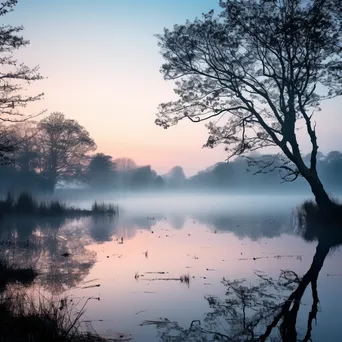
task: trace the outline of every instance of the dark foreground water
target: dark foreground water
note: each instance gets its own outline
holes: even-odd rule
[[[296,233],[292,210],[304,199],[297,197],[248,197],[188,196],[126,198],[116,199],[123,210],[118,218],[87,218],[79,220],[63,220],[43,221],[20,219],[2,223],[1,232],[2,241],[20,241],[16,247],[4,242],[1,248],[6,257],[18,264],[34,264],[42,273],[32,289],[46,295],[64,296],[68,295],[81,301],[90,298],[84,320],[88,321],[87,329],[94,328],[100,335],[127,340],[131,338],[135,341],[211,341],[214,336],[208,332],[216,331],[229,336],[236,336],[231,340],[244,341],[248,337],[262,335],[275,319],[281,306],[298,286],[297,274],[301,278],[311,266],[317,243],[307,242]],[[315,311],[315,293],[309,285],[299,303],[296,318],[296,329],[298,340],[327,341],[342,341],[342,274],[341,251],[337,248],[328,254],[320,271],[316,288],[319,301]],[[268,339],[281,340],[279,329],[275,326]],[[76,203],[80,206],[88,206],[92,200]],[[68,258],[61,255],[66,252],[72,253]],[[160,321],[157,325],[145,321]]]

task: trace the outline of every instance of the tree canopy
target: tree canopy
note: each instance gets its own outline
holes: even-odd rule
[[[281,171],[284,179],[294,180],[300,175],[307,179],[319,203],[328,203],[329,199],[318,177],[316,168],[318,147],[315,124],[312,119],[315,112],[319,111],[321,102],[341,95],[342,45],[342,3],[337,0],[276,0],[272,1],[228,0],[220,0],[221,11],[216,17],[213,10],[192,22],[188,21],[183,25],[175,25],[172,30],[165,29],[163,34],[157,36],[162,55],[166,61],[161,70],[165,79],[175,81],[175,93],[179,96],[178,100],[160,104],[156,124],[166,128],[176,124],[183,119],[188,119],[194,122],[208,121],[209,136],[205,146],[212,147],[222,143],[230,157],[245,154],[255,150],[271,146],[279,146],[284,157],[280,165],[265,165]],[[298,125],[304,125],[311,142],[310,166],[306,166],[302,157],[296,133]]]
[[[28,45],[30,42],[22,37],[19,33],[25,29],[21,26],[14,26],[1,24],[0,27],[0,64],[1,68],[0,75],[0,123],[18,122],[30,119],[43,113],[44,111],[36,113],[28,113],[25,109],[30,103],[38,101],[42,99],[44,94],[42,93],[35,95],[25,95],[26,86],[35,81],[41,80],[42,76],[40,75],[38,66],[31,68],[23,63],[15,59],[14,54],[15,51]],[[0,163],[8,163],[12,153],[16,150],[16,145],[12,145],[13,140],[8,138],[8,133],[2,126],[0,136]],[[16,0],[1,1],[0,8],[0,18],[12,12],[18,1]]]
[[[70,177],[74,176],[82,170],[79,170],[86,167],[88,159],[88,153],[96,149],[96,145],[94,141],[90,136],[88,131],[76,121],[71,119],[67,119],[63,113],[57,112],[53,112],[47,117],[40,121],[39,125],[41,146],[43,150],[41,154],[42,156],[42,169],[52,180],[59,180],[65,177]]]
[[[112,161],[112,157],[108,155],[102,153],[98,153],[92,156],[87,168],[86,175],[87,180],[90,185],[96,188],[105,188],[109,186],[113,185],[114,176],[116,171],[116,164]]]

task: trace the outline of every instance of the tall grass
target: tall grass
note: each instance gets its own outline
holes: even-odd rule
[[[101,337],[93,331],[87,333],[83,327],[82,317],[85,312],[86,306],[91,297],[82,303],[80,301],[76,302],[72,299],[67,298],[49,299],[45,298],[41,293],[35,293],[22,287],[22,283],[26,285],[31,284],[38,274],[34,269],[30,268],[23,269],[14,265],[10,265],[6,260],[0,259],[0,303],[0,342],[7,342],[19,341],[26,342],[79,342],[100,342],[109,340]],[[9,283],[16,283],[10,286]]]
[[[103,214],[107,213],[111,213],[115,214],[117,212],[117,208],[113,205],[111,204],[101,203],[97,203],[97,201],[95,201],[92,205],[91,212],[100,214],[103,213]]]
[[[83,328],[83,322],[82,317],[85,312],[86,305],[91,298],[88,298],[82,305],[81,301],[76,302],[72,299],[67,298],[55,299],[48,299],[39,294],[38,298],[21,291],[16,290],[0,295],[0,340],[4,342],[10,341],[45,342],[100,342],[108,340],[93,332],[86,332]]]
[[[118,212],[118,208],[111,204],[107,204],[103,203],[99,204],[96,201],[92,206],[91,210],[85,210],[70,206],[57,200],[47,201],[38,201],[32,197],[32,195],[26,192],[22,192],[16,199],[10,192],[5,199],[0,200],[0,219],[10,215],[25,215],[48,216],[78,216],[101,215],[116,215]]]
[[[315,241],[317,240],[333,246],[342,243],[342,204],[337,201],[338,200],[333,199],[331,208],[328,210],[321,210],[314,201],[308,200],[303,203],[297,210],[298,225],[299,233],[308,241]]]

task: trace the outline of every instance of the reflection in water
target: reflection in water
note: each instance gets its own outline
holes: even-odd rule
[[[100,243],[111,241],[114,235],[125,240],[133,238],[138,230],[145,229],[150,229],[159,221],[164,219],[160,216],[151,217],[141,216],[126,216],[122,215],[119,225],[116,217],[89,217],[76,219],[24,217],[1,221],[0,238],[1,255],[11,263],[25,268],[32,266],[40,271],[38,280],[43,289],[53,294],[60,294],[69,289],[77,287],[89,273],[96,261],[96,253],[89,250],[85,247],[93,242]]]
[[[181,328],[188,323],[179,316],[174,317],[182,323],[166,321],[158,322],[159,337],[168,342],[177,331],[177,341],[207,341],[214,340],[231,341],[259,341],[266,340],[293,341],[298,340],[309,341],[314,321],[318,312],[318,298],[317,279],[328,251],[339,242],[324,241],[321,236],[311,236],[307,230],[301,233],[304,237],[319,241],[310,269],[302,278],[292,271],[282,271],[279,278],[269,277],[269,268],[279,269],[276,259],[277,255],[296,252],[301,255],[302,249],[282,247],[283,241],[299,241],[292,237],[284,236],[295,232],[291,221],[291,210],[265,211],[252,211],[234,214],[231,210],[224,213],[178,212],[164,214],[150,213],[122,214],[117,218],[87,218],[76,220],[46,220],[22,219],[1,222],[0,237],[1,248],[6,257],[20,266],[35,265],[41,272],[38,281],[45,290],[57,295],[72,288],[78,296],[93,295],[92,290],[84,285],[94,278],[100,279],[101,302],[95,310],[94,319],[110,318],[117,314],[114,320],[122,325],[136,318],[135,326],[154,315],[150,312],[154,306],[157,313],[163,310],[163,316],[176,311],[177,303],[168,294],[182,295],[182,301],[193,300],[194,311],[199,306],[199,312],[207,312],[206,301],[202,309],[199,298],[208,293],[217,295],[205,296],[211,310],[202,320],[193,322],[190,328]],[[166,271],[170,278],[189,273],[193,276],[189,292],[183,294],[183,287],[179,289],[172,282],[151,282],[133,279],[136,272],[143,274],[150,271]],[[253,273],[255,267],[266,268],[264,273],[260,271],[254,273],[257,281],[250,286],[250,279],[222,280],[226,293],[225,299],[220,294],[216,285],[228,269],[232,278],[246,277],[246,272]],[[299,308],[303,309],[302,299],[305,291],[310,288],[311,299],[310,309],[306,317],[304,330],[298,328],[303,323],[298,317]],[[250,242],[266,237],[281,237],[282,238],[265,241]],[[290,261],[282,260],[284,268],[296,266]],[[130,305],[129,300],[135,292],[140,296]],[[114,311],[116,301],[124,308],[119,312]],[[133,323],[125,330],[131,334]],[[124,244],[118,244],[116,240],[123,238]],[[234,234],[212,234],[216,232]],[[136,312],[143,312],[132,318]],[[148,258],[144,255],[148,250]],[[145,341],[154,340],[149,337]],[[250,239],[238,240],[246,237]]]
[[[257,278],[257,284],[247,285],[245,279],[228,280],[224,278],[222,282],[226,289],[226,295],[224,299],[213,296],[205,297],[212,311],[206,314],[203,323],[199,320],[194,320],[187,329],[180,326],[178,322],[163,319],[159,321],[144,321],[141,325],[156,325],[160,340],[165,341],[268,341],[275,341],[292,342],[301,341],[312,341],[313,322],[317,319],[319,299],[317,280],[329,251],[342,243],[340,233],[336,234],[335,230],[319,229],[308,226],[298,229],[303,239],[311,241],[317,240],[318,244],[310,267],[301,279],[295,272],[288,270],[282,270],[278,279],[274,279],[259,271],[254,272]],[[298,314],[302,304],[302,298],[310,284],[311,290],[311,307],[308,313],[306,327],[297,327]]]
[[[20,219],[3,222],[1,232],[2,256],[6,258],[10,263],[23,267],[27,267],[32,266],[38,270],[40,274],[38,281],[44,289],[53,294],[59,294],[70,288],[74,287],[84,279],[95,262],[95,253],[89,251],[85,247],[89,242],[85,234],[84,230],[79,227],[81,221],[73,220],[50,220],[45,219],[41,221],[33,218]],[[61,255],[67,252],[69,257]]]
[[[187,217],[184,215],[177,214],[173,214],[172,216],[171,214],[169,221],[173,229],[182,229],[185,223]]]
[[[198,214],[193,217],[200,222],[206,224],[221,232],[231,232],[240,238],[247,237],[253,240],[256,240],[264,237],[269,238],[279,236],[284,233],[293,233],[293,228],[290,223],[291,215],[291,211],[286,212],[275,213],[277,212],[261,214],[263,213],[254,214],[246,213],[242,216],[238,216],[230,214],[225,214],[218,215],[212,214],[202,215]]]
[[[41,273],[39,280],[44,289],[54,294],[59,294],[68,289],[77,287],[89,273],[96,260],[96,254],[85,247],[94,242],[101,244],[112,240],[114,235],[120,239],[128,240],[133,238],[139,230],[151,230],[156,224],[164,221],[170,224],[173,229],[182,229],[188,217],[192,217],[193,223],[201,222],[220,232],[232,232],[240,237],[247,236],[253,239],[263,236],[277,236],[286,230],[289,215],[275,215],[271,218],[260,213],[258,217],[252,216],[235,217],[227,215],[191,213],[171,213],[166,217],[160,214],[149,216],[145,214],[127,215],[123,214],[118,217],[91,217],[75,219],[27,217],[1,221],[0,242],[2,253],[9,261],[22,267],[33,266],[39,269]],[[70,253],[68,257],[62,256],[65,252]]]
[[[107,241],[111,241],[112,237],[115,232],[116,228],[117,220],[115,217],[90,217],[88,218],[83,220],[83,222],[84,226],[88,227],[90,236],[92,237],[95,242],[102,243]]]

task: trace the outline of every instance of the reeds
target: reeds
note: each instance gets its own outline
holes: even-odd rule
[[[44,342],[48,341],[53,342],[72,342],[76,341],[85,342],[100,342],[108,340],[93,332],[86,332],[82,326],[85,322],[83,322],[82,317],[84,315],[86,306],[91,297],[81,303],[81,301],[76,302],[71,298],[48,299],[40,295],[35,297],[22,291],[15,290],[1,295],[0,308],[0,333],[1,341],[25,341]]]
[[[299,207],[296,214],[298,218],[298,228],[304,239],[308,241],[319,241],[334,246],[342,243],[342,204],[335,200],[333,200],[330,208],[326,210],[320,209],[314,201],[307,200]]]
[[[181,283],[185,283],[185,284],[189,285],[190,281],[190,276],[187,274],[188,275],[184,275],[180,276],[180,281]]]
[[[102,215],[116,215],[118,212],[118,208],[112,204],[98,203],[95,201],[92,206],[91,210],[80,209],[72,206],[68,206],[64,203],[57,200],[47,201],[38,201],[32,197],[32,195],[26,192],[22,192],[16,199],[10,192],[5,199],[0,200],[0,218],[12,215],[33,215],[42,217],[63,216],[79,216]]]

